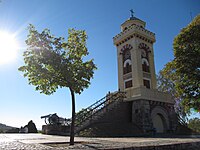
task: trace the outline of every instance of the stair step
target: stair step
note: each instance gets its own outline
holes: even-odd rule
[[[76,127],[76,133],[82,130],[91,124],[91,122],[94,122],[98,120],[102,117],[107,113],[110,111],[112,111],[117,108],[118,108],[122,100],[125,96],[125,94],[126,93],[118,91],[120,92],[114,93],[109,94],[111,95],[107,95],[103,98],[98,101],[87,108],[86,109],[85,108],[86,112],[82,112],[83,114],[78,114],[81,116],[85,116],[85,113],[87,114],[87,111],[90,111],[88,112],[90,116],[90,112],[92,115],[90,118],[86,118],[80,125]]]

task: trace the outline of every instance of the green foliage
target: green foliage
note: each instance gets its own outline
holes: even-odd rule
[[[157,77],[157,89],[162,92],[170,93],[174,98],[177,97],[177,93],[175,89],[175,82],[173,82],[177,80],[176,78],[175,80],[174,74],[175,70],[174,72],[175,69],[173,65],[173,62],[169,62],[169,63],[165,65],[164,69],[160,71]]]
[[[76,93],[80,94],[84,88],[88,88],[90,83],[90,79],[93,77],[94,71],[96,67],[92,60],[87,61],[83,61],[84,56],[88,55],[88,51],[86,45],[87,36],[85,31],[80,30],[70,29],[68,31],[69,36],[66,42],[63,37],[56,37],[50,34],[50,30],[46,29],[39,33],[32,24],[28,28],[29,32],[28,37],[26,41],[27,46],[28,46],[27,50],[23,53],[25,65],[20,67],[18,70],[24,72],[24,77],[27,77],[30,84],[34,85],[36,90],[39,90],[40,92],[48,95],[54,93],[58,88],[67,87],[71,89]]]
[[[173,43],[174,51],[174,55],[175,57],[174,62],[176,70],[176,74],[180,79],[180,81],[176,83],[176,88],[179,94],[180,93],[183,97],[183,104],[185,108],[186,111],[189,111],[190,107],[198,110],[200,109],[200,33],[200,15],[198,15],[186,28],[182,29],[180,33],[174,40],[174,45]]]
[[[196,132],[200,133],[200,119],[198,118],[192,118],[194,119],[190,119],[188,125],[189,128]]]
[[[176,94],[176,96],[180,97],[183,101],[181,102],[185,112],[189,112],[191,108],[198,110],[200,109],[200,33],[200,15],[198,15],[187,27],[183,28],[179,34],[175,37],[173,45],[174,52],[174,56],[175,56],[174,60],[168,63],[163,71],[166,78],[172,81],[175,86]]]
[[[175,89],[176,82],[179,82],[179,78],[175,75],[175,66],[173,65],[173,61],[168,63],[167,63],[163,69],[163,70],[160,71],[157,77],[157,88],[159,91],[169,93],[173,98],[175,102],[174,107],[176,113],[179,121],[182,125],[187,125],[188,118],[187,117],[187,113],[185,113],[185,112],[182,105],[181,106],[182,99],[181,95],[178,94],[176,88]]]
[[[86,61],[84,57],[89,54],[86,45],[87,36],[85,31],[81,30],[69,29],[68,32],[68,37],[67,41],[62,37],[56,37],[51,34],[49,29],[44,29],[40,34],[33,25],[28,26],[29,33],[26,42],[28,49],[23,53],[25,65],[20,67],[19,70],[23,72],[25,77],[27,77],[30,84],[34,85],[36,90],[38,90],[42,93],[49,95],[55,92],[58,88],[69,87],[72,99],[72,119],[70,133],[70,145],[74,145],[74,134],[75,112],[75,93],[81,94],[84,89],[89,87],[90,83],[90,79],[93,78],[94,71],[96,68],[95,64],[93,63],[93,59]]]

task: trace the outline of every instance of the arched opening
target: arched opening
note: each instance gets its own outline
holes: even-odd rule
[[[142,70],[145,72],[150,72],[149,64],[147,59],[143,58],[142,59]]]
[[[153,126],[153,128],[155,128],[157,133],[165,133],[169,128],[169,122],[168,115],[166,110],[160,106],[157,106],[152,110],[151,115]]]
[[[153,123],[153,127],[155,128],[157,133],[164,133],[165,131],[165,121],[162,115],[161,114],[157,114],[153,117],[155,118],[152,118]]]
[[[129,59],[127,59],[124,63],[123,73],[126,74],[132,71],[131,60]]]

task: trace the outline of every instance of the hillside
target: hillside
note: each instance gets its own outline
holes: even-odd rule
[[[0,123],[0,133],[3,133],[7,131],[15,128],[15,127],[8,126],[4,124]]]

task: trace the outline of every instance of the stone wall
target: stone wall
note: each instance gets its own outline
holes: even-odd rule
[[[79,133],[79,135],[84,136],[98,136],[102,137],[117,136],[132,136],[140,134],[143,132],[136,124],[135,122],[132,122],[132,102],[120,102],[116,107],[112,109],[107,111],[103,116],[96,121],[92,122],[87,128]]]
[[[152,135],[154,131],[153,132],[154,126],[152,118],[154,114],[161,114],[164,120],[164,127],[163,133],[174,133],[176,129],[177,125],[177,120],[176,115],[174,111],[173,106],[171,103],[167,103],[155,101],[152,101],[140,99],[140,100],[131,101],[127,102],[121,102],[116,106],[114,108],[110,109],[107,110],[102,117],[95,121],[92,121],[91,123],[85,130],[81,131],[79,135],[84,136],[102,136],[106,137],[113,136],[129,136],[148,135]]]
[[[154,109],[155,111],[155,108],[160,108],[164,110],[166,112],[168,119],[169,123],[168,121],[168,128],[166,132],[175,132],[176,129],[178,124],[177,116],[174,109],[174,104],[170,103],[161,102],[155,101],[149,101],[150,104],[150,108],[151,114]]]
[[[152,125],[151,113],[149,101],[145,100],[136,100],[138,101],[133,101],[132,106],[132,122],[135,122],[141,129],[142,127],[143,132],[150,132],[152,129],[153,128]]]
[[[134,100],[132,104],[132,122],[136,122],[137,125],[142,128],[144,132],[148,132],[152,131],[154,127],[153,120],[155,116],[155,115],[159,114],[163,119],[164,129],[164,133],[175,132],[177,125],[177,119],[176,114],[174,110],[173,104],[169,103],[162,102],[156,101],[146,100],[141,99],[137,100]]]

